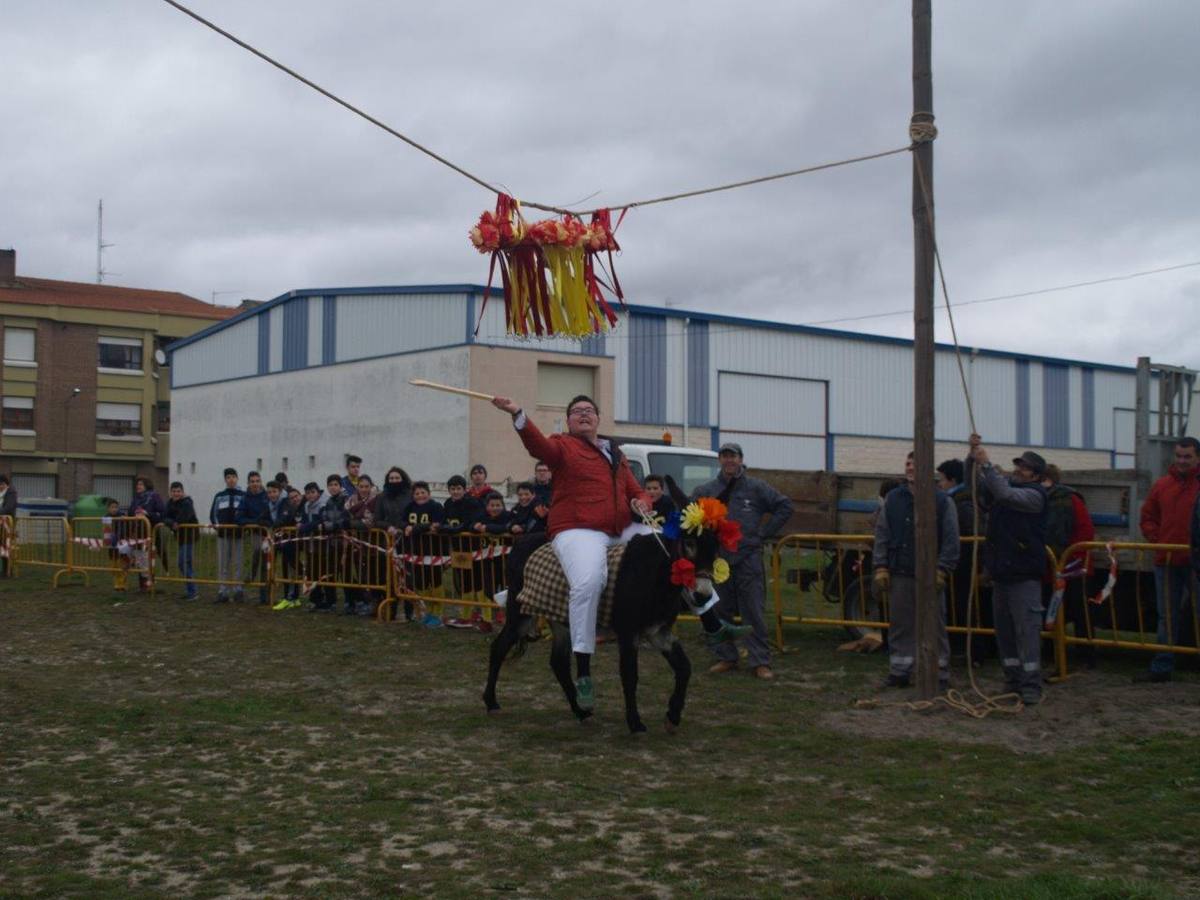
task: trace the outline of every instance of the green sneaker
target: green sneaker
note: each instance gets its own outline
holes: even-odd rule
[[[279,611],[288,609],[292,606],[289,600],[282,598],[271,607],[275,611]]]
[[[753,629],[748,625],[735,625],[721,619],[721,627],[715,632],[705,634],[705,640],[710,647],[726,642],[731,642],[750,633]]]
[[[591,678],[586,676],[578,679],[575,684],[577,695],[576,699],[579,707],[584,710],[593,710],[595,705],[595,700],[592,682]]]

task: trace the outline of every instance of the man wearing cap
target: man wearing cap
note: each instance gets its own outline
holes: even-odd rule
[[[1045,459],[1031,450],[1013,459],[1014,471],[1007,479],[993,467],[978,435],[971,435],[966,481],[973,484],[973,467],[979,466],[980,504],[990,509],[983,551],[983,565],[993,581],[993,608],[998,652],[1004,672],[1006,692],[1018,693],[1026,706],[1040,703],[1042,693],[1041,660],[1041,636],[1042,614],[1041,580],[1046,570],[1045,530],[1047,506],[1045,490],[1040,483],[1046,469]]]
[[[730,518],[741,524],[742,538],[736,552],[721,551],[731,567],[730,577],[721,587],[718,615],[729,622],[739,612],[744,623],[751,626],[752,631],[745,639],[748,661],[754,676],[763,680],[773,679],[764,609],[765,605],[765,579],[762,556],[762,544],[780,531],[793,513],[790,499],[765,482],[745,474],[741,445],[729,441],[718,448],[721,471],[717,478],[698,487],[691,498],[715,497],[727,505]],[[718,659],[709,671],[715,673],[729,672],[738,666],[738,651],[734,642],[722,642],[711,646]]]

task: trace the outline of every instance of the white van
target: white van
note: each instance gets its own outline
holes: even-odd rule
[[[717,477],[720,468],[717,454],[712,451],[678,447],[662,444],[622,443],[620,447],[639,483],[644,481],[645,476],[651,473],[662,476],[670,475],[683,492],[689,496],[696,487]]]

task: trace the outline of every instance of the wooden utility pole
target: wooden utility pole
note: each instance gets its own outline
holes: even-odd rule
[[[934,314],[933,147],[930,131],[934,122],[931,67],[931,0],[912,0],[913,36],[913,108],[911,133],[915,144],[912,154],[913,168],[912,207],[914,226],[914,471],[916,575],[916,625],[917,649],[915,669],[916,683],[921,699],[929,699],[937,693],[937,639],[939,612],[936,581],[938,531],[933,476],[934,470]]]

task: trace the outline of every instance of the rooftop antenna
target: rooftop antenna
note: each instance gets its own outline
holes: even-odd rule
[[[104,276],[109,273],[103,268],[102,261],[102,257],[103,251],[107,248],[116,245],[111,243],[105,243],[103,239],[103,202],[101,198],[98,203],[97,246],[97,258],[96,281],[97,285],[103,283]]]

